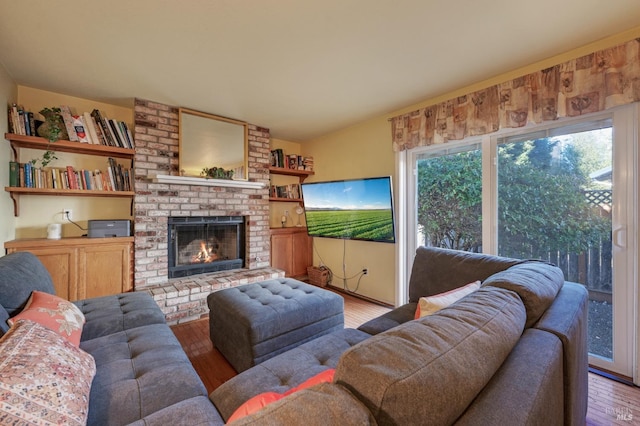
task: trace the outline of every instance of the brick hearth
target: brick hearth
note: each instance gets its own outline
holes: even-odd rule
[[[262,183],[263,187],[259,189],[160,183],[154,183],[150,177],[154,175],[178,175],[179,129],[178,108],[151,101],[135,99],[135,184],[134,217],[135,255],[134,263],[136,291],[149,291],[164,311],[170,323],[181,322],[198,318],[207,313],[206,295],[212,291],[282,275],[282,271],[270,269],[269,223],[269,202],[268,198],[270,137],[270,130],[249,124],[248,149],[248,181]],[[205,216],[210,215],[246,216],[245,269],[168,280],[168,257],[167,224],[169,216]]]

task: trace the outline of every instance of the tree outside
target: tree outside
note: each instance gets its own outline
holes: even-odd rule
[[[584,284],[596,298],[590,302],[590,352],[605,356],[611,356],[611,293],[612,287],[611,242],[611,169],[612,135],[611,128],[553,137],[523,140],[499,144],[498,152],[498,255],[525,259],[532,258],[548,260],[563,269],[566,279]],[[423,235],[425,245],[476,252],[482,251],[482,166],[480,149],[418,160],[417,220],[419,232]],[[592,192],[601,197],[591,197]]]

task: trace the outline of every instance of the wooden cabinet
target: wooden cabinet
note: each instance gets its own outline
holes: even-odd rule
[[[37,256],[51,274],[57,295],[71,301],[120,293],[133,290],[133,237],[101,238],[78,237],[53,240],[37,238],[16,240],[5,242],[4,246],[8,254],[20,251],[28,251]]]
[[[307,275],[307,267],[312,265],[313,261],[312,244],[312,238],[307,235],[307,229],[304,227],[288,227],[284,228],[271,228],[270,232],[271,236],[271,266],[285,271],[285,276],[290,277],[302,277]]]
[[[91,144],[61,140],[51,144],[44,138],[32,136],[28,136],[6,133],[5,138],[10,142],[15,161],[20,162],[20,148],[26,148],[44,150],[50,149],[61,152],[65,152],[77,154],[110,157],[128,159],[132,161],[135,155],[135,150],[126,148]],[[133,204],[134,191],[79,190],[75,189],[28,188],[24,187],[5,187],[5,191],[9,193],[14,203],[14,215],[19,216],[19,197],[22,195],[54,195],[102,197],[126,197],[131,198]]]

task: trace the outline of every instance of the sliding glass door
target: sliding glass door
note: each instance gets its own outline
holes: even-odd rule
[[[626,376],[632,376],[633,322],[635,275],[635,233],[636,217],[634,205],[636,173],[635,152],[637,109],[629,107],[585,119],[567,120],[552,126],[465,142],[413,150],[408,155],[411,182],[407,187],[416,194],[407,198],[413,201],[407,251],[411,252],[420,244],[520,258],[535,258],[550,261],[562,269],[567,280],[581,283],[589,292],[588,346],[592,365]]]

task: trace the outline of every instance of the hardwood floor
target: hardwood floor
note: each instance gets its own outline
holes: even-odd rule
[[[587,426],[629,425],[640,425],[640,388],[617,382],[593,373],[589,373],[589,389],[587,421]],[[203,381],[209,393],[226,381],[236,375],[235,371],[222,355],[214,348],[210,340],[208,318],[183,324],[172,326],[172,330],[180,342],[197,372]],[[386,307],[380,306],[346,294],[340,293],[345,298],[345,327],[356,328],[363,323],[387,311]]]

